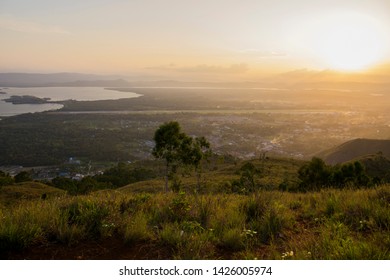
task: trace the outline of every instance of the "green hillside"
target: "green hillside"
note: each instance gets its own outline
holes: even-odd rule
[[[367,175],[368,175],[373,178],[379,178],[385,181],[390,181],[390,162],[389,158],[385,157],[380,153],[372,155],[368,155],[354,159],[358,161],[359,161],[364,165]]]
[[[163,193],[147,194],[125,193],[118,191],[100,191],[84,196],[64,196],[58,199],[49,199],[24,200],[20,204],[0,209],[2,220],[0,224],[0,259],[181,259],[278,259],[326,260],[367,259],[386,260],[390,258],[390,217],[389,212],[390,192],[389,185],[367,189],[349,189],[341,190],[329,189],[318,192],[294,193],[275,191],[260,191],[250,195],[228,194],[213,194],[195,195],[187,193]]]
[[[0,188],[0,259],[306,259],[310,260],[339,259],[390,259],[390,227],[389,211],[390,193],[389,185],[340,189],[325,187],[318,191],[299,192],[289,187],[297,183],[299,170],[309,163],[293,159],[281,158],[264,158],[247,161],[210,162],[203,171],[201,188],[195,193],[197,182],[193,173],[180,170],[175,181],[181,186],[178,192],[164,192],[164,180],[162,176],[138,181],[116,189],[102,189],[85,194],[70,195],[61,190],[36,182],[26,182]],[[384,161],[378,157],[372,157],[372,169],[378,160],[381,167]],[[255,185],[256,189],[251,189],[251,184]]]
[[[249,163],[253,165],[257,172],[252,175],[259,190],[277,190],[282,183],[292,183],[297,181],[297,170],[305,163],[300,160],[284,158],[267,158],[265,159],[257,159],[245,161],[237,161],[234,163],[211,163],[202,174],[202,188],[197,192],[204,193],[222,193],[241,192],[235,185],[242,178],[242,167]],[[152,180],[136,182],[120,188],[116,190],[126,193],[133,193],[146,192],[150,193],[163,192],[164,181],[163,178],[157,178]],[[193,192],[196,187],[196,175],[187,173],[176,178],[182,190],[189,192]]]
[[[381,153],[385,157],[390,158],[390,140],[366,139],[354,139],[331,149],[321,152],[317,156],[321,158],[328,164],[335,164],[344,163],[355,159],[361,157],[374,154]]]
[[[22,200],[31,200],[39,198],[48,197],[56,197],[61,196],[66,194],[66,192],[62,190],[37,182],[24,182],[8,186],[4,186],[0,188],[0,204],[8,205],[13,204]]]

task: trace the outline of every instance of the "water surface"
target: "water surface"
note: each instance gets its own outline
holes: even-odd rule
[[[85,101],[108,100],[112,100],[124,98],[133,98],[141,95],[131,92],[124,92],[97,87],[27,87],[25,88],[0,88],[0,92],[4,92],[7,94],[0,94],[0,116],[9,116],[27,113],[43,112],[44,111],[57,110],[63,107],[61,104],[14,104],[3,101],[3,99],[6,99],[14,95],[20,96],[29,95],[41,98],[50,98],[50,101],[59,101],[70,100]]]

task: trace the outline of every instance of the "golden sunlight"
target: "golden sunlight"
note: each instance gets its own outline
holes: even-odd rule
[[[382,59],[386,46],[386,38],[381,29],[381,26],[373,18],[358,14],[343,14],[341,15],[334,15],[330,16],[325,20],[321,22],[318,29],[317,38],[314,50],[321,60],[329,67],[338,70],[348,71],[363,70],[377,63]]]

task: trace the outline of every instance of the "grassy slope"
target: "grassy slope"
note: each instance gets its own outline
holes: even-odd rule
[[[382,155],[378,154],[374,154],[376,155],[368,155],[354,159],[360,161],[365,167],[366,171],[369,176],[374,177],[384,178],[385,180],[389,180],[390,178],[390,160]]]
[[[303,193],[280,192],[275,189],[282,180],[294,180],[296,171],[303,162],[287,159],[252,160],[253,165],[264,171],[258,181],[263,186],[268,186],[256,194],[240,195],[226,191],[226,182],[240,177],[237,172],[244,163],[222,164],[204,174],[207,188],[202,195],[194,195],[189,190],[184,194],[162,193],[163,179],[140,182],[115,190],[105,190],[78,197],[62,196],[62,192],[38,183],[26,183],[1,189],[2,198],[13,199],[14,203],[0,208],[0,215],[3,219],[0,225],[0,258],[21,259],[217,259],[390,259],[390,185],[367,189],[324,190],[319,192]],[[185,189],[192,189],[195,184],[194,177],[186,177],[181,180]],[[48,193],[48,200],[39,199],[43,193]]]
[[[324,159],[325,163],[332,164],[343,163],[354,159],[360,157],[371,154],[375,154],[381,151],[384,157],[390,158],[390,140],[366,139],[356,139],[346,142],[341,145],[326,151],[321,152],[317,156]]]
[[[40,198],[44,193],[49,197],[57,197],[63,195],[65,195],[65,191],[37,182],[26,182],[8,186],[4,186],[0,188],[0,204],[8,205],[12,204],[17,203],[21,200],[28,200]]]
[[[275,191],[264,191],[250,196],[233,194],[182,195],[173,193],[139,194],[125,193],[112,190],[94,193],[87,196],[31,201],[25,201],[16,207],[0,210],[3,220],[0,226],[0,254],[1,258],[22,259],[179,259],[380,259],[390,259],[390,185],[372,189],[350,190],[324,190],[320,192],[300,194]]]
[[[255,176],[256,181],[261,188],[270,190],[275,189],[284,181],[293,181],[297,180],[297,171],[304,162],[296,159],[276,158],[269,158],[262,160],[255,160],[232,163],[220,163],[216,165],[211,164],[210,169],[202,174],[202,180],[205,186],[201,191],[206,193],[229,192],[227,186],[232,180],[240,178],[239,169],[247,162],[253,163],[256,168],[260,170],[260,174]],[[138,182],[118,189],[118,190],[126,193],[137,192],[161,192],[164,188],[164,180],[161,178],[143,182]],[[185,191],[192,191],[196,185],[195,173],[188,176],[179,176],[179,180],[180,180]]]

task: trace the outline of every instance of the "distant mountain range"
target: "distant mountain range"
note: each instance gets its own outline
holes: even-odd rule
[[[97,75],[74,73],[62,73],[46,74],[24,73],[0,73],[0,87],[25,87],[48,86],[127,86],[130,84],[122,76],[104,75]]]
[[[331,164],[336,164],[343,163],[354,160],[358,160],[368,156],[377,155],[390,159],[390,140],[368,139],[355,139],[333,148],[322,152],[317,155],[319,157],[323,159],[326,163]]]
[[[214,87],[219,88],[223,87],[232,88],[243,87],[241,88],[260,87],[266,87],[273,86],[268,83],[260,82],[189,82],[173,80],[151,80],[147,77],[144,77],[140,80],[135,77],[128,77],[111,75],[111,76],[74,73],[35,74],[29,73],[0,73],[0,87],[73,87],[93,86],[100,87]]]
[[[386,92],[390,89],[389,75],[369,74],[344,74],[333,71],[313,71],[302,69],[258,79],[254,81],[233,82],[229,81],[219,82],[183,81],[173,80],[148,76],[136,76],[128,77],[117,75],[101,75],[74,73],[58,73],[48,74],[26,73],[0,73],[0,87],[34,87],[57,86],[86,86],[109,87],[207,87],[230,88],[276,88],[299,89],[334,89],[357,90],[380,90]]]

